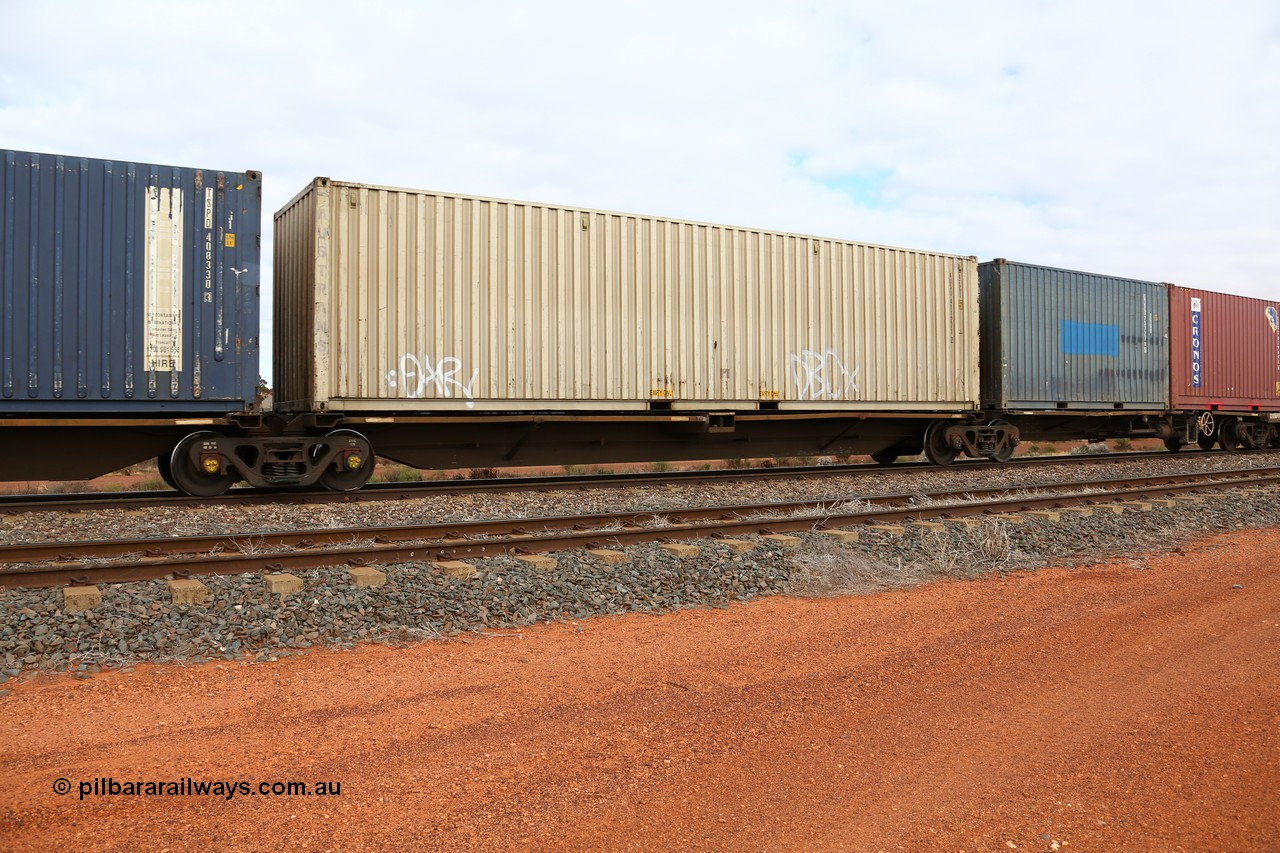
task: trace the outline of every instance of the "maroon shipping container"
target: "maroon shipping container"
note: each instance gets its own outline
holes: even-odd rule
[[[1171,397],[1173,409],[1233,412],[1280,412],[1280,302],[1171,286],[1170,305]]]

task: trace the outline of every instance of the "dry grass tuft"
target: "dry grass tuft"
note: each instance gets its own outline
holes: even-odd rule
[[[911,558],[898,558],[892,562],[877,560],[860,550],[825,541],[807,543],[791,560],[793,569],[789,584],[789,593],[799,596],[818,597],[870,593],[885,590],[906,588],[944,578],[971,578],[988,571],[1006,571],[1016,567],[1021,559],[1012,546],[1007,526],[1001,525],[985,525],[978,528],[954,531],[951,535],[925,536]]]
[[[919,551],[919,560],[935,577],[972,577],[987,571],[1006,571],[1015,567],[1017,558],[1012,545],[1007,526],[996,524],[954,531],[950,535],[926,537]]]
[[[863,594],[918,585],[931,579],[912,565],[899,562],[896,566],[883,563],[857,550],[846,548],[834,543],[819,542],[806,544],[791,560],[793,568],[789,584],[789,594],[807,597],[823,597],[854,594]]]

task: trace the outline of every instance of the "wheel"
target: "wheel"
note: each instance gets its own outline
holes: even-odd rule
[[[992,457],[995,461],[1003,463],[1007,462],[1013,457],[1015,449],[1015,444],[1011,442],[1002,445]],[[991,426],[1009,426],[1008,422],[1002,419],[993,419],[986,425]]]
[[[895,446],[878,451],[869,455],[878,464],[884,466],[890,465],[897,459],[899,455]]]
[[[1269,431],[1268,446],[1272,448],[1280,448],[1280,429],[1275,426],[1272,426]]]
[[[169,458],[169,472],[175,488],[189,495],[203,497],[212,497],[222,494],[240,478],[234,471],[217,470],[210,472],[203,467],[207,462],[220,469],[226,467],[225,463],[219,464],[215,454],[210,451],[202,451],[201,443],[222,438],[217,433],[205,431],[191,434],[178,443]]]
[[[324,454],[335,444],[339,450],[336,457],[320,476],[319,482],[331,490],[344,492],[358,490],[367,483],[374,470],[375,460],[370,442],[362,435],[352,430],[340,429],[327,434],[326,439],[330,440],[329,446],[319,445],[316,452]]]
[[[1218,443],[1220,448],[1225,451],[1231,452],[1235,452],[1241,449],[1244,443],[1237,433],[1235,420],[1231,418],[1223,418],[1218,430]]]
[[[1184,444],[1183,440],[1179,437],[1175,436],[1171,436],[1162,440],[1166,449],[1172,452],[1178,452]]]
[[[924,452],[929,461],[937,465],[944,466],[949,465],[957,458],[959,451],[951,446],[945,436],[945,431],[948,425],[946,421],[933,421],[927,429],[924,438]]]
[[[1217,441],[1216,435],[1200,433],[1197,438],[1197,445],[1203,450],[1211,450]]]
[[[158,472],[163,481],[171,488],[178,489],[173,479],[170,463],[170,455],[166,454],[162,454],[156,457],[156,461]]]

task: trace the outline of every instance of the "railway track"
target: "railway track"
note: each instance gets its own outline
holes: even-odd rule
[[[1253,486],[1273,486],[1280,482],[1280,467],[1090,481],[850,498],[845,497],[652,511],[559,516],[384,527],[311,530],[259,534],[0,545],[0,587],[31,587],[120,582],[164,577],[293,570],[415,561],[439,561],[504,554],[529,554],[579,548],[601,548],[646,542],[857,527],[870,524],[943,519],[1104,504]]]
[[[926,462],[907,462],[886,466],[870,463],[730,469],[495,478],[471,480],[445,480],[404,483],[376,483],[352,493],[317,490],[266,492],[246,488],[234,489],[213,499],[185,496],[171,490],[140,492],[0,495],[0,515],[36,511],[82,511],[100,509],[138,509],[173,506],[283,504],[305,505],[372,501],[407,500],[434,495],[620,487],[667,482],[678,483],[730,482],[779,478],[807,478],[915,470],[979,470],[989,468],[1075,465],[1170,459],[1175,455],[1162,450],[1082,455],[1018,457],[1002,464],[988,460],[962,460],[945,469]],[[1239,455],[1218,450],[1183,452],[1196,458]]]

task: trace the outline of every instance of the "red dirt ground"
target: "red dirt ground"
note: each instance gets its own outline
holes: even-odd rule
[[[228,663],[104,673],[85,682],[55,676],[17,685],[0,703],[0,847],[7,849],[547,849],[1066,850],[1274,850],[1280,847],[1280,529],[1220,536],[1147,561],[938,583],[908,591],[823,600],[773,599],[726,609],[600,619],[400,649],[374,646],[253,665]],[[79,782],[97,777],[133,780],[339,781],[340,797],[77,797]],[[51,790],[59,776],[73,782],[66,797]]]

